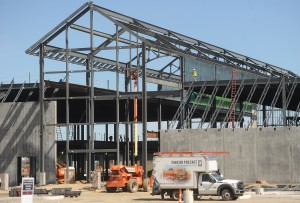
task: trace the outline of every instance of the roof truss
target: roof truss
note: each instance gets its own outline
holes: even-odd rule
[[[115,42],[118,34],[118,41],[126,45],[117,48],[121,49],[140,48],[142,43],[146,44],[148,52],[155,53],[154,59],[164,56],[168,56],[172,57],[169,64],[160,68],[147,69],[148,77],[156,78],[161,78],[175,82],[180,82],[180,76],[178,72],[179,67],[173,64],[178,58],[187,56],[217,64],[221,64],[262,76],[269,77],[280,77],[285,76],[294,77],[298,77],[295,73],[278,67],[231,51],[196,39],[191,38],[173,31],[148,23],[139,20],[101,7],[88,2],[84,4],[78,9],[43,37],[29,48],[25,51],[28,54],[39,56],[39,45],[44,44],[46,53],[45,57],[53,60],[66,61],[66,56],[68,51],[68,59],[70,63],[86,66],[86,60],[92,55],[94,63],[93,67],[99,70],[116,71],[116,61],[99,57],[96,55],[103,50],[117,49],[115,46],[110,46],[111,42]],[[104,38],[105,41],[93,47],[81,47],[70,49],[50,45],[50,42],[63,32],[70,28],[83,33]],[[89,12],[98,13],[119,27],[113,34],[94,29],[93,26],[87,27],[80,25],[74,23],[79,19]],[[132,59],[118,64],[123,72],[133,60],[138,60],[139,56]],[[138,40],[134,41],[125,37],[120,36],[126,33]],[[176,68],[174,70],[167,72],[165,70],[168,65]],[[129,67],[139,69],[138,65]]]

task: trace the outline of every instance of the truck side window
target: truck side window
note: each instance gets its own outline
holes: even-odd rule
[[[209,174],[203,174],[202,177],[202,182],[209,182],[210,180]]]

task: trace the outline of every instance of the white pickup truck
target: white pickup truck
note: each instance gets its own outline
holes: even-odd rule
[[[166,195],[178,201],[179,193],[179,189],[185,190],[186,189],[192,190],[195,198],[201,198],[201,196],[221,196],[223,200],[235,200],[244,193],[244,183],[239,180],[224,179],[218,172],[216,156],[212,153],[194,152],[163,152],[159,153],[155,153],[153,160],[153,170],[154,182],[152,195],[161,195],[163,200]]]

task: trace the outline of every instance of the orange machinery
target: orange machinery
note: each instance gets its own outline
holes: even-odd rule
[[[143,175],[144,171],[142,166],[129,166],[119,165],[115,165],[111,167],[111,170],[110,177],[106,184],[106,188],[107,192],[116,192],[117,188],[122,188],[123,191],[127,191],[132,193],[137,192],[139,188],[143,188],[145,192],[146,191],[150,191],[150,179],[148,178],[143,179]]]
[[[57,183],[64,183],[65,179],[64,181],[64,178],[65,173],[66,165],[64,162],[58,161],[57,161],[57,165],[56,178]]]

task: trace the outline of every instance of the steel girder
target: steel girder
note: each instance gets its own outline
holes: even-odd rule
[[[39,51],[38,47],[41,43],[46,45],[65,30],[66,26],[87,33],[91,33],[91,29],[78,25],[74,24],[76,21],[89,11],[93,10],[107,18],[109,20],[121,27],[119,31],[118,35],[127,32],[131,34],[147,45],[147,47],[151,47],[151,51],[168,55],[173,56],[177,58],[181,56],[187,56],[207,61],[211,63],[222,64],[231,67],[238,68],[247,72],[267,77],[280,77],[283,75],[291,77],[297,77],[297,75],[290,71],[278,67],[231,51],[178,33],[155,25],[150,24],[128,16],[115,12],[93,4],[90,2],[84,4],[67,18],[28,49],[26,51],[27,54],[35,55],[39,55]],[[93,55],[97,53],[102,49],[107,49],[107,45],[115,40],[116,33],[112,35],[100,31],[92,30],[94,35],[106,38],[108,39],[93,51]],[[84,65],[86,59],[89,55],[70,50],[69,51],[69,63]],[[45,49],[47,53],[45,57],[55,60],[65,61],[65,53],[52,51]],[[164,72],[164,67],[159,71],[164,75],[169,74],[163,79],[167,80],[173,80],[173,82],[180,82],[178,74],[172,74]],[[126,44],[130,43],[134,46],[141,46],[141,43],[137,43],[123,38],[119,38],[119,41]],[[95,68],[99,68],[98,58],[94,55]],[[105,67],[102,70],[117,71],[111,66]],[[158,70],[151,70],[156,72],[154,78],[159,78]],[[138,33],[143,34],[143,36],[139,36]]]
[[[269,111],[276,108],[281,110],[282,121],[278,119],[278,123],[279,127],[281,124],[286,125],[284,118],[287,117],[287,111],[294,111],[296,116],[300,109],[297,106],[299,102],[299,96],[298,96],[300,85],[300,78],[290,79],[285,77],[279,78],[272,78],[270,77],[265,79],[251,79],[237,80],[236,82],[238,89],[234,99],[235,103],[232,103],[228,111],[229,112],[235,106],[237,102],[244,102],[248,103],[257,104],[253,109],[256,112],[261,112],[261,106],[270,107]],[[200,91],[205,85],[205,90],[202,94],[208,94],[214,96],[217,91],[217,96],[230,99],[229,95],[226,96],[226,92],[229,80],[224,80],[222,81],[217,81],[217,83],[214,81],[199,81],[195,83],[195,92]],[[237,127],[237,124],[242,122],[242,120],[246,112],[246,106],[240,106],[240,110],[237,110],[236,118],[237,118],[235,127]],[[218,107],[215,111],[211,110],[210,111],[213,115],[209,124],[211,126],[214,121],[215,117],[214,113],[218,113]],[[250,127],[257,118],[255,114],[250,117],[250,122],[247,128]],[[267,123],[270,116],[270,112],[264,116],[262,121]],[[210,107],[212,106],[208,106],[204,111],[203,116],[207,116]],[[227,113],[223,121],[224,124],[227,121],[229,113]],[[186,91],[189,87],[189,83],[185,82],[185,87]],[[212,103],[211,99],[208,103]],[[215,89],[218,85],[218,90]],[[204,120],[204,117],[201,119]]]

